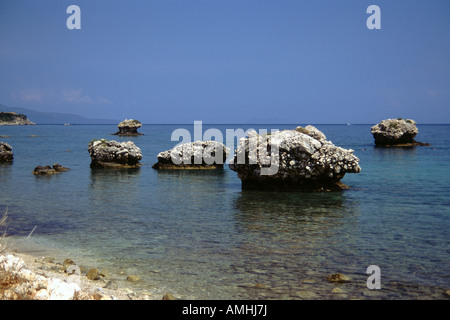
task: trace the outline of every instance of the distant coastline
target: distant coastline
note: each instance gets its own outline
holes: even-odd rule
[[[9,125],[35,125],[35,123],[30,121],[27,117],[26,115],[13,112],[0,112],[0,126]]]
[[[32,122],[39,125],[42,124],[55,124],[59,125],[70,124],[116,124],[120,122],[120,120],[108,119],[94,119],[86,118],[82,116],[73,114],[65,113],[61,113],[41,112],[29,109],[22,108],[16,107],[10,107],[0,104],[0,112],[10,113],[14,113],[26,115]]]

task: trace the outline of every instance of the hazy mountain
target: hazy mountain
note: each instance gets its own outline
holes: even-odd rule
[[[67,123],[74,124],[116,124],[120,122],[120,120],[104,119],[91,119],[78,115],[66,113],[57,113],[41,112],[23,108],[15,107],[8,107],[4,105],[0,104],[0,112],[14,112],[26,115],[29,120],[37,124],[63,124]]]

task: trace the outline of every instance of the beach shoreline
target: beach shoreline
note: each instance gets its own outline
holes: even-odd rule
[[[131,281],[121,281],[113,276],[105,275],[99,276],[94,280],[88,279],[88,274],[82,270],[80,275],[67,273],[64,266],[65,262],[53,257],[22,252],[16,249],[10,249],[0,253],[0,262],[15,261],[14,264],[21,260],[20,266],[13,270],[5,271],[0,263],[0,279],[11,278],[21,278],[16,274],[27,274],[26,279],[18,279],[23,288],[23,283],[27,282],[28,294],[22,298],[17,294],[20,290],[13,286],[8,287],[3,284],[5,289],[0,294],[0,300],[49,300],[39,298],[39,294],[30,294],[30,287],[39,287],[40,285],[36,283],[44,278],[46,283],[58,279],[57,281],[65,285],[76,284],[75,294],[67,299],[61,299],[57,298],[56,300],[165,300],[173,297],[167,294],[163,296],[149,291],[139,290],[134,289]],[[9,290],[11,293],[4,293]],[[131,284],[128,287],[127,282]]]

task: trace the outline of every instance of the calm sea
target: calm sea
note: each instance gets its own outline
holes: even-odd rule
[[[152,169],[158,153],[173,147],[177,142],[171,141],[171,133],[178,128],[193,130],[193,125],[145,125],[139,130],[145,135],[136,137],[110,136],[118,130],[115,125],[40,125],[0,127],[0,135],[10,136],[0,139],[12,145],[15,159],[13,165],[0,165],[0,213],[9,210],[8,243],[27,251],[63,259],[70,258],[81,264],[108,270],[111,278],[121,282],[130,273],[141,277],[141,282],[123,284],[131,288],[162,294],[169,292],[183,299],[443,299],[445,290],[450,289],[450,125],[420,125],[417,140],[432,143],[429,147],[387,149],[375,148],[369,125],[316,125],[335,145],[353,149],[360,160],[361,174],[347,174],[343,180],[352,189],[335,193],[314,193],[242,191],[238,175],[227,167],[222,171],[185,171],[165,172]],[[101,138],[134,142],[143,152],[142,167],[137,170],[91,170],[87,148],[91,140]],[[225,134],[227,129],[293,129],[297,125],[204,125],[202,129],[217,128]],[[68,167],[70,171],[47,177],[38,177],[30,174],[35,167],[55,163]],[[381,271],[381,290],[368,290],[366,269],[371,265],[378,265]],[[330,283],[325,279],[331,273],[342,273],[351,277],[352,281],[342,284]]]

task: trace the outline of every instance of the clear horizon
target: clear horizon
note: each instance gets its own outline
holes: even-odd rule
[[[11,108],[23,108],[42,112],[75,114],[91,119],[137,119],[144,124],[192,124],[197,120],[210,124],[375,124],[384,119],[401,117],[413,119],[419,124],[450,124],[450,2],[442,0],[424,1],[349,0],[335,1],[254,0],[204,1],[136,1],[112,0],[108,1],[2,0],[0,7],[0,103]],[[366,22],[371,15],[365,11],[371,5],[379,5],[381,12],[381,30],[368,30]],[[66,11],[71,4],[81,8],[81,30],[68,30],[66,23],[70,15]]]

